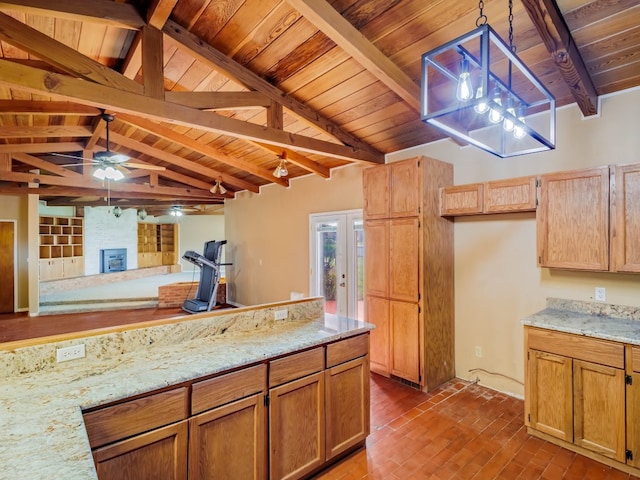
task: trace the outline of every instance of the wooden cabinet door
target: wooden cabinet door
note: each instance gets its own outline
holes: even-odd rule
[[[411,302],[419,302],[419,277],[421,256],[420,251],[420,234],[419,221],[417,217],[394,219],[390,220],[389,231],[389,291],[388,295],[390,299]]]
[[[574,443],[580,446],[621,462],[625,463],[625,389],[624,370],[574,359],[573,373],[574,379]]]
[[[560,173],[541,176],[540,197],[537,218],[538,264],[542,267],[588,270],[609,270],[609,167],[593,169]]]
[[[615,200],[612,205],[612,221],[614,225],[612,231],[612,270],[623,272],[640,272],[640,164],[615,167]]]
[[[489,213],[504,213],[509,212],[532,211],[536,210],[536,176],[529,176],[496,181],[491,181],[486,183],[484,189],[484,212]]]
[[[177,423],[155,430],[94,450],[93,455],[99,480],[121,480],[125,478],[140,480],[187,480],[187,420]]]
[[[370,332],[370,357],[371,369],[377,373],[387,376],[390,374],[390,335],[389,312],[389,300],[385,298],[366,296],[366,316],[367,322],[374,324],[376,328]]]
[[[206,412],[191,418],[189,424],[189,480],[207,480],[211,479],[222,480],[249,479],[260,480],[266,478],[267,451],[266,446],[266,420],[263,394],[258,394]]]
[[[370,431],[369,367],[368,355],[333,367],[325,371],[326,457],[330,459],[365,440]]]
[[[442,187],[440,190],[440,216],[448,216],[479,214],[483,212],[483,195],[484,185],[481,183]]]
[[[64,273],[63,264],[63,258],[52,258],[48,259],[39,260],[39,280],[44,281],[53,280],[63,278]]]
[[[562,356],[530,349],[528,353],[529,373],[528,382],[529,404],[529,423],[532,428],[552,436],[573,443],[573,412],[572,359]]]
[[[269,441],[270,479],[275,480],[285,479],[289,480],[301,478],[323,464],[325,460],[325,425],[324,420],[325,400],[324,371],[279,386],[270,390],[269,428]]]
[[[75,277],[84,275],[84,257],[68,257],[63,259],[63,272],[64,278]]]
[[[419,313],[418,304],[405,302],[390,301],[389,307],[390,313],[391,353],[391,374],[410,381],[417,384],[420,383],[420,347],[419,322],[420,318]]]
[[[388,296],[389,288],[388,284],[389,272],[389,220],[367,220],[364,227],[365,239],[365,291],[367,295],[374,295],[382,297]]]
[[[391,173],[390,180],[389,218],[417,216],[421,213],[422,194],[421,183],[422,178],[419,163],[419,157],[390,164]]]
[[[389,214],[389,204],[390,168],[386,165],[363,169],[363,186],[364,208],[364,219],[375,219],[388,218]]]
[[[640,467],[640,347],[627,347],[631,353],[631,364],[632,368],[631,379],[631,384],[626,384],[627,402],[626,418],[627,432],[627,448],[632,454],[632,458],[626,461],[628,464],[636,468]]]

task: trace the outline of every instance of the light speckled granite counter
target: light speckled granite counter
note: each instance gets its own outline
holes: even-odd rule
[[[274,357],[290,352],[333,341],[369,331],[373,327],[363,322],[324,314],[322,299],[284,303],[289,312],[288,321],[273,321],[273,312],[284,305],[275,304],[224,313],[197,315],[177,323],[99,335],[58,343],[33,346],[26,349],[0,351],[0,479],[55,479],[76,480],[95,479],[96,475],[82,416],[83,409]],[[87,358],[58,364],[50,358],[56,347],[73,343],[86,343]]]
[[[640,345],[640,308],[636,307],[624,306],[601,303],[577,301],[549,298],[547,302],[547,308],[523,319],[522,324],[530,326],[610,340],[636,345]]]

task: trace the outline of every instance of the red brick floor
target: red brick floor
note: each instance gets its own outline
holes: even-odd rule
[[[428,395],[378,375],[371,374],[371,433],[367,440],[367,448],[355,453],[315,478],[325,480],[381,479],[388,480],[483,480],[494,479],[523,480],[535,479],[554,480],[558,479],[577,480],[628,480],[637,478],[527,434],[523,422],[523,401],[481,386],[457,380],[448,383]]]

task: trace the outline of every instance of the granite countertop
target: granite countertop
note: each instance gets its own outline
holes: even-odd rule
[[[321,314],[309,319],[297,319],[278,322],[263,322],[254,329],[236,331],[224,329],[222,333],[178,342],[135,349],[110,358],[88,358],[67,362],[65,368],[49,368],[3,378],[0,399],[0,479],[95,479],[96,474],[82,416],[83,409],[274,357],[369,331],[373,327],[363,322],[330,315]]]
[[[588,336],[596,338],[616,341],[640,346],[640,308],[592,302],[575,301],[551,298],[547,302],[547,308],[521,320],[523,325]]]

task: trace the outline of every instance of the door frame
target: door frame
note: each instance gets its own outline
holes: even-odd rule
[[[6,219],[0,218],[0,223],[13,223],[13,290],[13,311],[14,313],[18,311],[18,244],[18,225],[16,219]]]
[[[343,217],[348,221],[344,226],[345,230],[344,235],[348,237],[348,231],[354,219],[361,219],[364,227],[363,209],[351,209],[338,211],[322,212],[309,214],[309,292],[315,292],[317,287],[316,282],[317,278],[316,269],[316,261],[315,254],[317,246],[316,241],[316,232],[314,227],[317,222],[322,219],[328,220],[339,217]],[[342,251],[342,246],[339,246],[339,251],[343,259],[345,274],[348,280],[345,295],[347,299],[347,308],[355,312],[355,318],[357,318],[357,272],[354,271],[352,259],[357,255],[351,242],[346,242],[346,251]],[[356,305],[349,307],[349,299],[356,297]],[[349,316],[348,313],[343,316]]]

